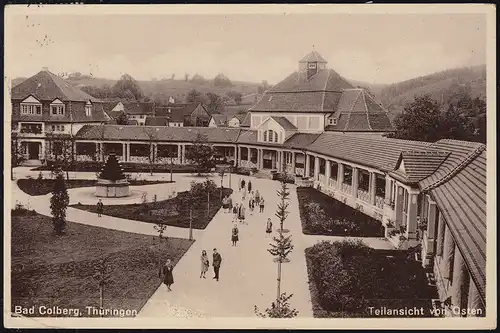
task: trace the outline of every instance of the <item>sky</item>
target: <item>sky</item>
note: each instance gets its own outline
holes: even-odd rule
[[[316,13],[179,15],[165,14],[109,14],[105,15],[85,14],[41,14],[34,10],[10,16],[5,32],[7,41],[5,52],[10,60],[7,66],[12,77],[30,77],[46,66],[52,73],[75,72],[117,80],[124,72],[139,80],[170,78],[173,73],[180,80],[187,73],[191,76],[197,73],[209,79],[222,72],[232,80],[258,82],[266,80],[271,84],[275,84],[297,69],[299,59],[314,49],[328,61],[328,66],[346,78],[371,83],[394,83],[450,68],[486,64],[486,14],[342,14]]]

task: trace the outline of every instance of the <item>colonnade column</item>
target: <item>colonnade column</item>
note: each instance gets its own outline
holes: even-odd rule
[[[315,181],[319,179],[319,159],[320,158],[316,157],[314,159],[314,179]]]
[[[466,309],[468,301],[467,296],[469,288],[469,274],[463,258],[457,246],[455,245],[454,253],[454,257],[452,287],[452,304],[462,309]]]
[[[178,163],[181,164],[182,164],[181,157],[182,159],[182,152],[181,148],[182,149],[180,144],[178,144],[177,147],[177,155]]]
[[[126,143],[123,143],[122,146],[122,161],[125,161],[123,162],[127,161],[126,156],[127,158],[127,147]]]
[[[405,189],[400,186],[396,185],[396,190],[395,211],[395,227],[398,228],[401,224],[402,226],[403,211],[404,197],[404,193]]]
[[[296,173],[296,169],[295,171],[296,166],[295,162],[296,164],[295,158],[296,160],[295,152],[291,152],[291,161],[292,159],[291,163],[292,175],[295,175]]]
[[[442,270],[442,274],[443,278],[449,280],[447,281],[452,281],[454,254],[455,244],[448,226],[446,226],[445,230],[444,241]]]
[[[354,167],[352,167],[352,196],[356,198],[358,197],[358,190],[359,176],[359,172],[358,168]]]
[[[250,165],[251,159],[251,148],[249,147],[247,147],[247,153],[248,151],[247,158],[247,167],[251,166]]]
[[[424,238],[425,246],[425,257],[423,261],[424,267],[432,267],[432,261],[434,254],[433,252],[436,235],[435,236],[436,223],[438,222],[436,218],[437,217],[436,202],[432,200],[428,197],[428,209],[426,219],[427,217],[427,222],[426,237]]]
[[[344,179],[344,166],[342,163],[338,162],[337,179],[337,188],[340,190],[342,190],[342,186]]]
[[[406,235],[407,239],[416,239],[417,225],[417,203],[418,191],[414,190],[410,190],[408,194],[407,220],[407,224]]]
[[[376,178],[377,174],[373,172],[371,172],[370,175],[370,183],[369,187],[370,197],[370,204],[375,206],[376,202]]]
[[[241,164],[241,146],[238,147],[237,159],[238,157],[237,164],[239,167]]]
[[[310,156],[304,153],[304,161],[305,159],[304,166],[304,177],[306,178],[310,177],[310,171],[309,173],[310,165]]]
[[[325,162],[325,186],[328,187],[329,187],[329,182],[331,175],[331,164],[330,160],[326,159]]]
[[[440,213],[437,221],[438,225],[438,230],[436,242],[436,255],[440,257],[443,257],[444,249],[444,239],[446,227],[444,220],[441,214]]]
[[[391,201],[391,197],[392,181],[388,176],[386,176],[385,191],[385,195],[384,202],[386,205],[390,205]]]

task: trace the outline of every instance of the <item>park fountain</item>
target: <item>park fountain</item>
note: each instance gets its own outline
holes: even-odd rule
[[[97,181],[96,189],[95,193],[97,197],[116,198],[125,197],[130,196],[129,183],[125,175],[121,166],[114,153],[111,153],[102,169]]]

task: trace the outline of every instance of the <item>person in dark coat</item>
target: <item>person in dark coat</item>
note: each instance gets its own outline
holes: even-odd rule
[[[272,223],[271,218],[268,218],[266,225],[266,236],[270,235],[272,232]]]
[[[205,275],[208,270],[209,266],[209,260],[207,254],[205,250],[203,250],[202,253],[200,260],[201,260],[201,269],[200,278],[206,278]]]
[[[265,202],[263,197],[261,197],[260,200],[259,205],[260,209],[260,213],[263,213],[264,212],[264,208]]]
[[[232,229],[231,237],[232,245],[235,246],[236,246],[237,242],[239,239],[239,232],[236,223]]]
[[[101,217],[103,212],[103,204],[101,199],[100,198],[97,204],[97,209],[98,217]]]
[[[250,180],[249,179],[248,186],[248,192],[250,193],[252,190],[252,184]]]
[[[246,180],[242,179],[241,184],[241,188],[242,190],[245,189],[245,181]]]
[[[174,283],[173,274],[173,265],[170,259],[169,258],[163,268],[163,283],[165,283],[168,289],[168,291],[172,291],[171,290],[170,286]]]
[[[221,264],[222,259],[220,253],[219,254],[216,248],[214,248],[213,251],[213,260],[212,264],[214,269],[214,275],[213,279],[216,279],[218,282],[219,280],[219,272]]]

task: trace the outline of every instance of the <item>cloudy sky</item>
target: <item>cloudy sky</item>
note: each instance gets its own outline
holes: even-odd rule
[[[75,15],[39,12],[35,6],[25,12],[10,16],[6,26],[8,67],[10,75],[14,77],[29,77],[44,67],[55,73],[77,71],[95,76],[116,79],[126,72],[137,79],[146,79],[168,77],[175,73],[177,78],[183,78],[185,73],[193,74],[198,73],[209,79],[220,72],[235,80],[276,83],[296,69],[298,60],[314,48],[328,60],[328,66],[347,78],[373,83],[392,83],[450,68],[486,63],[486,16],[482,14],[342,14],[311,13],[251,14],[172,15],[167,13],[98,15],[83,11]]]

